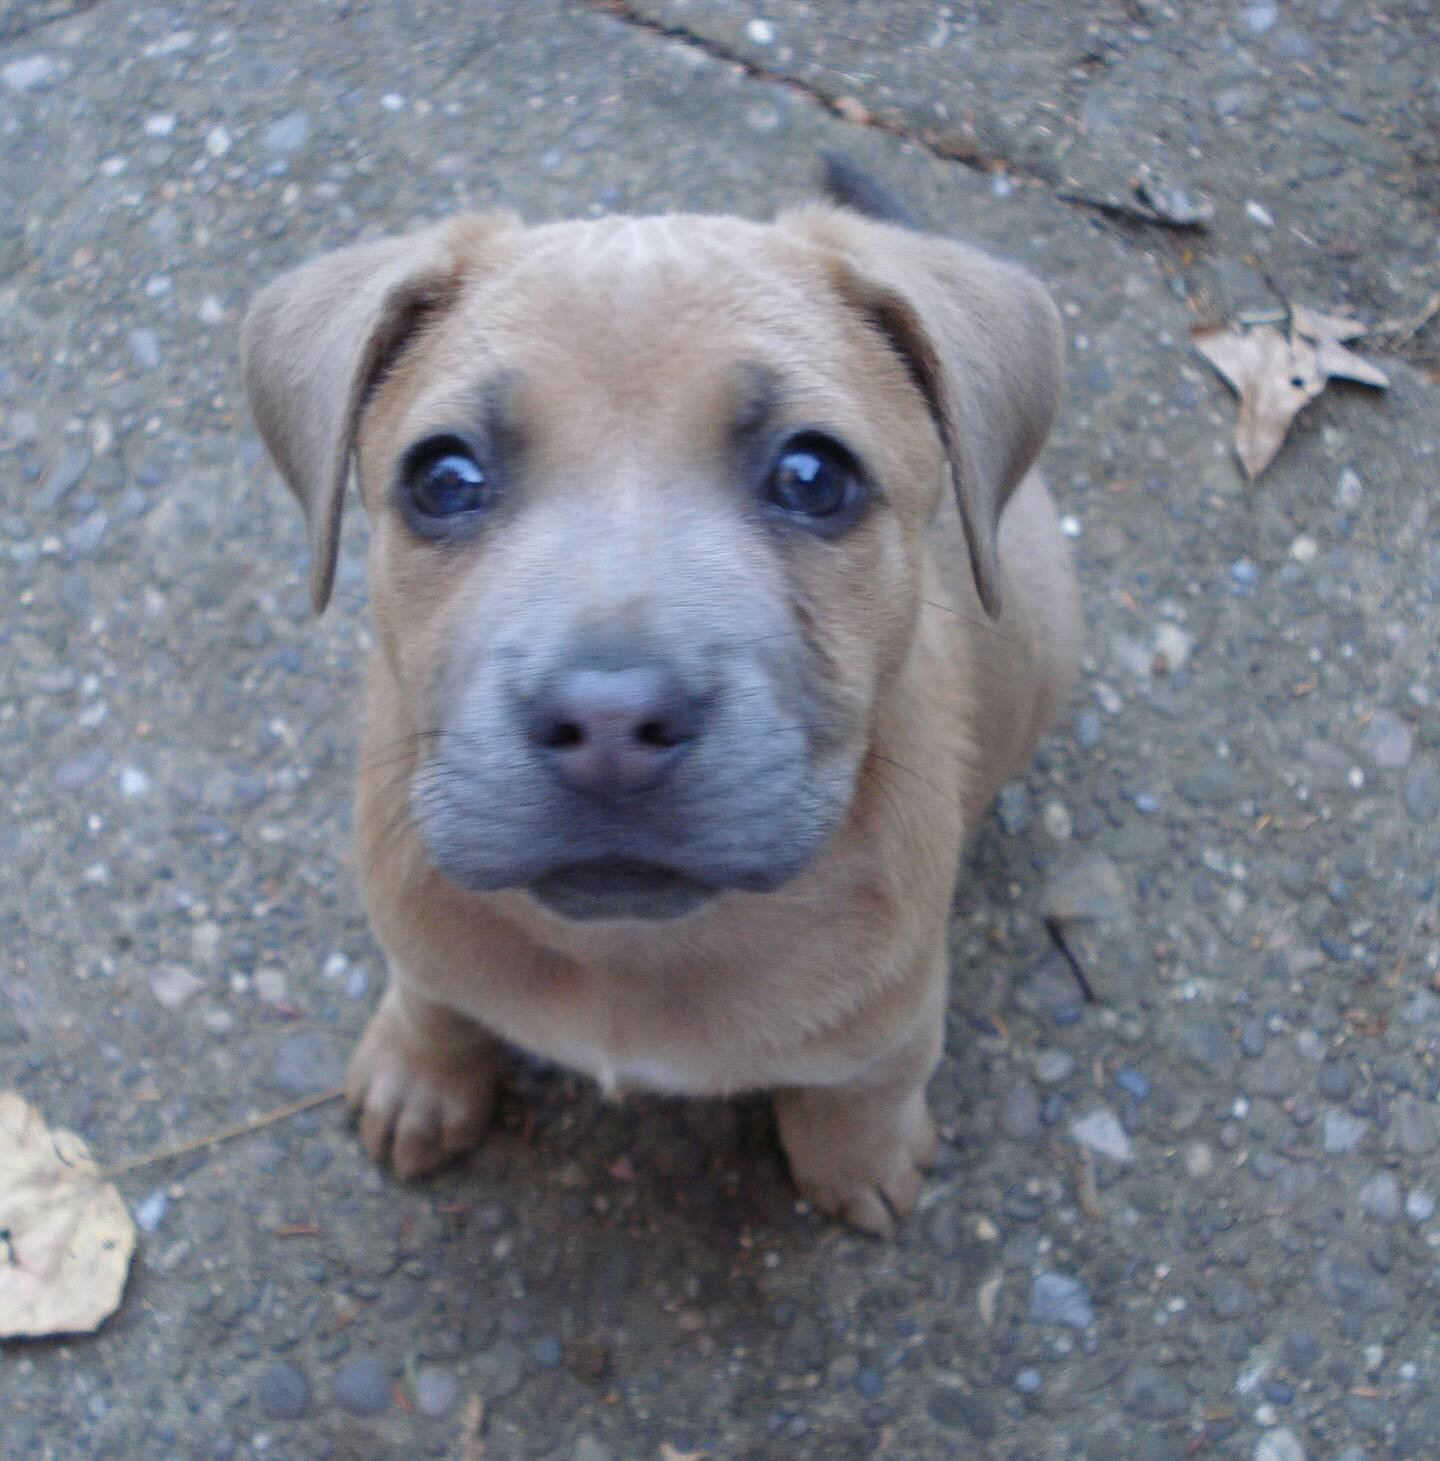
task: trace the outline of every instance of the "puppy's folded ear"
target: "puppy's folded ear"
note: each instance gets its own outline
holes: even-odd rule
[[[781,215],[780,224],[820,245],[827,258],[832,281],[842,300],[865,316],[902,357],[933,415],[947,455],[979,598],[991,616],[1000,610],[998,523],[1009,497],[1036,460],[1058,410],[1063,374],[1063,335],[1058,312],[1044,287],[1024,270],[947,240],[871,221],[847,210],[816,208]]]
[[[244,384],[259,431],[283,478],[301,503],[309,524],[311,597],[318,613],[328,604],[334,577],[343,500],[360,413],[374,385],[429,316],[450,306],[485,245],[498,231],[516,226],[516,220],[506,215],[460,218],[412,234],[350,247],[316,258],[273,281],[254,299],[242,327],[241,352]]]

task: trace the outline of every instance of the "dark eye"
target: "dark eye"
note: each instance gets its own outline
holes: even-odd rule
[[[459,441],[442,441],[422,447],[405,468],[404,483],[410,502],[418,514],[428,518],[446,518],[478,512],[490,504],[492,492],[485,472],[467,448]]]
[[[830,518],[858,504],[864,494],[859,467],[848,451],[837,442],[817,434],[804,434],[790,439],[784,446],[765,482],[764,492],[770,502],[789,513],[815,519]]]

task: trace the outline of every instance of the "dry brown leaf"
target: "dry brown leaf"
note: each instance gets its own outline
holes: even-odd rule
[[[124,1289],[135,1241],[135,1227],[117,1188],[105,1179],[80,1138],[70,1131],[48,1131],[39,1113],[14,1092],[0,1092],[0,1339],[93,1331],[117,1307]]]
[[[1193,344],[1236,392],[1241,401],[1235,439],[1237,453],[1249,479],[1254,481],[1274,459],[1297,412],[1322,392],[1329,378],[1340,377],[1383,388],[1389,381],[1378,367],[1346,348],[1344,342],[1365,333],[1365,327],[1354,320],[1328,315],[1297,305],[1290,310],[1288,331],[1273,322],[1197,330]]]

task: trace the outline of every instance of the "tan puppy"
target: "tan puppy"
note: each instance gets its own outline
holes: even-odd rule
[[[244,324],[244,378],[263,438],[309,518],[315,607],[328,601],[351,461],[371,520],[369,576],[378,643],[370,669],[357,788],[362,889],[391,980],[350,1066],[349,1090],[369,1152],[413,1176],[479,1141],[491,1116],[500,1038],[592,1075],[606,1088],[711,1093],[770,1088],[796,1185],[819,1208],[881,1233],[914,1204],[937,1141],[923,1091],[941,1050],[948,970],[947,927],[962,841],[1001,782],[1020,769],[1063,698],[1077,658],[1080,622],[1072,571],[1047,490],[1030,471],[1056,412],[1062,372],[1058,314],[1033,277],[972,250],[861,215],[878,195],[840,173],[831,183],[856,206],[800,208],[766,226],[723,217],[618,218],[527,228],[512,216],[474,216],[317,258],[266,288]]]

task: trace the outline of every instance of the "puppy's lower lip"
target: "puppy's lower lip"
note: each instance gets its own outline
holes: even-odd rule
[[[621,857],[586,861],[556,868],[534,881],[527,890],[546,908],[569,918],[580,920],[633,918],[660,919],[677,917],[694,910],[717,892],[674,868]]]

